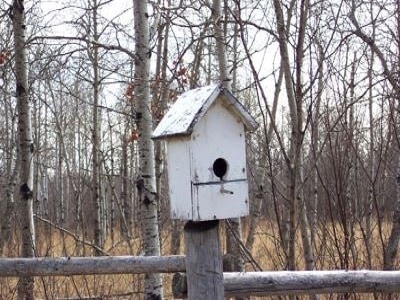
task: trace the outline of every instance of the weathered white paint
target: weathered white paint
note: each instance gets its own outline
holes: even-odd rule
[[[166,149],[167,147],[167,163],[169,182],[170,207],[171,213],[171,218],[178,219],[190,220],[193,214],[191,196],[191,171],[189,161],[190,163],[190,137],[185,137],[181,138],[174,138],[167,140]]]
[[[212,85],[207,87],[196,89],[183,94],[176,102],[160,123],[153,134],[153,138],[164,138],[167,142],[167,157],[171,214],[171,218],[199,221],[240,217],[248,214],[248,189],[246,169],[246,157],[245,130],[255,130],[257,124],[240,103],[226,90],[220,85]],[[220,158],[227,162],[227,172],[221,179],[214,173],[213,163]]]
[[[239,122],[218,103],[206,114],[204,119],[194,131],[190,138],[172,138],[167,141],[167,153],[171,215],[174,219],[197,220],[221,219],[248,215],[248,191],[246,170],[244,130],[243,124]],[[213,173],[213,162],[220,157],[227,161],[228,169],[223,182]],[[221,192],[221,188],[234,193]],[[222,116],[225,121],[220,122]]]
[[[191,155],[192,204],[194,208],[193,220],[201,220],[220,219],[244,216],[248,214],[248,191],[246,169],[246,155],[244,134],[245,132],[243,123],[236,119],[222,104],[222,99],[219,98],[210,108],[201,121],[196,125],[192,134]],[[227,182],[223,182],[213,173],[213,164],[217,158],[222,158],[228,163],[228,169],[226,174],[222,179]],[[233,193],[220,192],[221,188]]]
[[[244,125],[227,110],[223,105],[223,100],[219,97],[210,108],[203,118],[196,126],[191,136],[192,142],[192,160],[194,169],[192,181],[197,182],[217,181],[219,178],[215,176],[212,167],[213,162],[218,158],[224,158],[228,163],[228,170],[224,179],[228,181],[234,179],[246,179],[245,166],[246,168],[246,159],[245,140],[244,136],[245,132]],[[204,163],[210,163],[209,167],[205,169]]]

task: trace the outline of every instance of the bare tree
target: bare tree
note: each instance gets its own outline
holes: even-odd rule
[[[103,228],[104,217],[102,213],[102,200],[100,184],[100,172],[101,168],[100,157],[100,133],[101,129],[99,105],[100,79],[99,76],[99,47],[95,44],[92,51],[89,51],[89,54],[93,69],[93,100],[92,127],[93,125],[92,134],[92,191],[93,203],[95,208],[94,241],[97,246],[101,248],[103,246],[105,234]],[[93,0],[91,3],[93,27],[93,37],[94,41],[99,41],[99,36],[97,23],[98,19],[97,15],[98,5],[97,0]]]
[[[283,70],[290,113],[291,130],[289,155],[287,160],[288,178],[288,192],[289,214],[288,218],[289,224],[288,257],[288,269],[295,269],[295,238],[297,227],[296,220],[299,215],[306,269],[314,269],[314,257],[311,242],[311,238],[304,200],[304,196],[302,186],[303,182],[302,148],[304,136],[303,132],[304,124],[303,108],[304,98],[302,72],[304,61],[306,28],[310,4],[309,0],[300,1],[299,6],[300,14],[298,26],[298,33],[295,48],[296,57],[295,59],[296,71],[294,76],[291,71],[288,44],[289,43],[285,23],[282,6],[280,1],[273,0],[274,5],[279,46],[282,63],[281,66]],[[288,20],[293,13],[292,7],[288,9]],[[288,25],[291,22],[287,20]]]
[[[21,257],[35,257],[35,235],[33,215],[33,157],[34,147],[32,135],[31,110],[31,105],[29,97],[28,79],[25,30],[25,4],[23,0],[14,0],[11,8],[10,15],[12,21],[14,33],[15,67],[17,104],[18,110],[18,123],[20,158],[19,164],[20,167],[18,213],[20,228],[22,235]],[[18,299],[33,299],[34,280],[33,277],[24,277],[20,279],[18,286]]]
[[[369,46],[372,52],[376,56],[380,63],[385,77],[389,82],[394,90],[396,100],[400,99],[400,87],[396,73],[397,74],[399,67],[399,63],[400,59],[397,59],[396,72],[392,71],[389,65],[390,61],[385,55],[374,39],[367,34],[359,23],[356,15],[357,11],[357,5],[355,0],[352,0],[350,4],[350,10],[349,17],[351,22],[354,27],[354,32],[365,44]],[[384,269],[393,269],[398,250],[398,246],[400,241],[400,169],[400,156],[397,163],[396,181],[397,191],[397,198],[393,209],[392,224],[391,230],[384,254]],[[397,19],[397,40],[400,35],[400,4],[397,2],[397,11],[396,15]],[[400,56],[400,43],[397,42],[398,48],[397,56]],[[397,117],[395,115],[393,122],[395,125]],[[398,104],[394,107],[398,108]]]
[[[4,46],[0,53],[0,64],[2,69],[0,73],[3,83],[0,89],[2,106],[1,113],[4,115],[2,127],[5,133],[4,138],[4,143],[1,144],[2,149],[4,149],[4,157],[1,158],[5,161],[5,195],[3,211],[0,215],[0,257],[4,251],[5,246],[10,240],[12,233],[11,229],[13,217],[15,214],[15,204],[14,193],[17,183],[19,170],[18,143],[15,130],[15,123],[16,119],[15,108],[12,101],[10,90],[12,74],[11,69],[11,53],[10,49],[12,45],[9,44],[11,40],[12,33],[12,29],[7,26],[3,26],[4,30],[0,31],[2,35],[0,43]]]
[[[146,0],[133,0],[134,14],[135,36],[135,66],[134,83],[135,119],[138,132],[139,171],[136,183],[137,190],[140,203],[140,213],[142,240],[142,249],[146,256],[156,256],[160,255],[160,246],[158,226],[156,187],[156,181],[154,151],[154,146],[151,137],[153,124],[152,119],[150,99],[150,80],[149,73],[151,50],[149,46],[149,24]],[[163,295],[162,288],[162,279],[160,274],[147,274],[145,279],[144,286],[145,295],[146,299],[162,299]]]

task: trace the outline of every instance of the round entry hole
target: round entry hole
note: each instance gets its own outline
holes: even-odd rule
[[[215,160],[213,164],[213,170],[214,174],[222,180],[226,173],[228,168],[228,165],[225,159],[221,158],[219,158]]]

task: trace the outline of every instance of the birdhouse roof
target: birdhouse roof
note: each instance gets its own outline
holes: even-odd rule
[[[152,137],[155,139],[159,139],[174,136],[184,136],[189,135],[193,132],[193,128],[204,115],[216,99],[220,98],[225,102],[227,109],[237,116],[243,123],[247,131],[253,131],[258,127],[257,123],[242,104],[220,83],[190,90],[180,95],[174,104],[160,122],[154,131]]]

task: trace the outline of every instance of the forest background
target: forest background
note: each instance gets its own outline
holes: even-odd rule
[[[397,269],[399,260],[397,254],[400,235],[400,172],[399,113],[400,79],[400,1],[318,0],[251,1],[243,0],[186,0],[124,1],[120,0],[38,1],[0,1],[0,186],[0,254],[5,257],[32,256],[149,255],[182,253],[180,238],[183,222],[170,220],[169,214],[164,145],[150,140],[151,132],[179,94],[190,89],[221,81],[245,105],[260,124],[259,129],[248,137],[248,173],[250,188],[250,217],[224,222],[227,253],[233,270],[358,269]],[[118,295],[151,298],[152,292],[163,298],[162,282],[169,280],[156,275],[152,278],[131,276],[87,276],[64,278],[42,278],[35,286],[32,279],[17,286],[17,279],[0,279],[0,297],[6,298],[17,293],[49,298]],[[168,285],[164,283],[164,296],[168,297]]]

